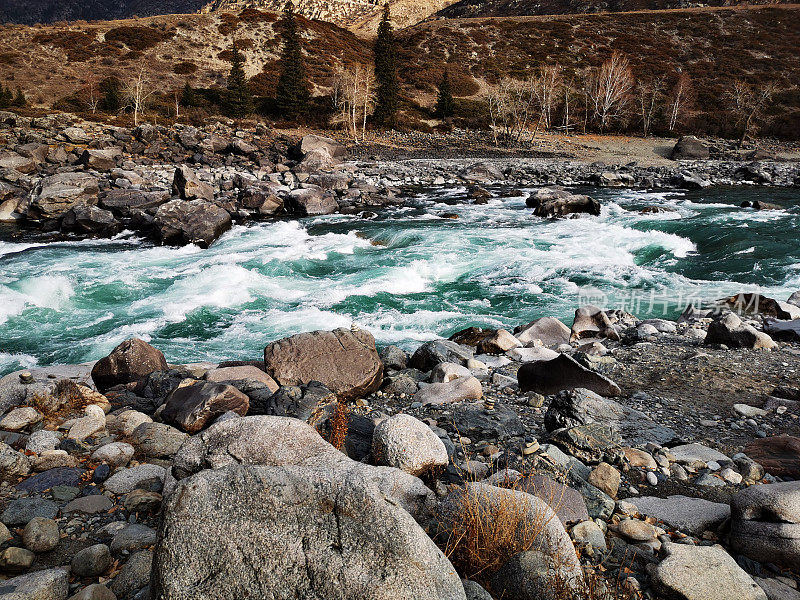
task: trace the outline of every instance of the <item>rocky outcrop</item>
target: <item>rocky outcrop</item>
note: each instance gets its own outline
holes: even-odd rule
[[[158,350],[140,339],[132,338],[115,347],[110,354],[96,363],[92,369],[91,374],[92,379],[99,390],[104,391],[116,385],[139,381],[154,371],[167,370],[167,364],[163,354]]]
[[[289,600],[298,597],[360,599],[369,598],[414,598],[420,600],[466,600],[463,587],[451,564],[406,511],[387,501],[379,491],[355,473],[326,468],[238,466],[204,471],[180,483],[166,504],[153,566],[152,595],[167,600],[188,600],[197,598],[258,596]]]
[[[68,172],[54,175],[44,178],[32,193],[27,215],[28,219],[42,220],[58,219],[71,208],[78,204],[97,204],[98,180],[92,174],[76,172]]]
[[[122,228],[122,224],[116,220],[113,214],[109,211],[93,205],[79,204],[69,209],[63,216],[61,225],[64,230],[86,235],[94,235],[106,237],[112,236],[118,233]]]
[[[214,200],[214,191],[210,184],[200,181],[194,172],[187,165],[182,165],[175,169],[172,187],[173,193],[180,196],[184,200],[193,200],[197,199],[204,200],[211,202]]]
[[[198,199],[186,201],[175,199],[161,205],[155,214],[154,225],[157,237],[161,243],[182,245],[189,244],[196,244],[202,248],[207,248],[232,226],[232,220],[230,214],[222,208],[210,202]]]
[[[332,193],[317,186],[301,188],[292,191],[289,195],[289,201],[296,212],[303,216],[310,216],[331,214],[337,211],[339,207],[335,197]]]
[[[313,381],[321,382],[343,400],[355,399],[376,391],[382,382],[383,365],[378,355],[372,335],[361,329],[337,329],[332,331],[318,331],[300,334],[271,343],[265,348],[264,355],[265,371],[281,385],[295,386]]]
[[[556,348],[562,344],[568,344],[570,340],[570,329],[559,320],[553,317],[543,317],[527,324],[518,327],[514,329],[514,336],[525,346],[533,344],[538,340],[544,346],[550,348]]]

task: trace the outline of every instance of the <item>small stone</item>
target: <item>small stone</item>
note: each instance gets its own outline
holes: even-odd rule
[[[35,517],[26,525],[23,531],[23,542],[26,548],[34,553],[48,552],[57,546],[60,538],[59,528],[56,522],[51,519],[39,517]]]
[[[140,486],[142,483],[153,479],[164,480],[165,472],[164,467],[151,464],[144,464],[134,467],[120,470],[113,474],[104,484],[105,489],[115,494],[125,494]]]
[[[620,521],[616,530],[622,535],[627,538],[634,541],[649,541],[655,539],[657,533],[655,528],[648,523],[634,519],[627,519]]]
[[[92,584],[80,590],[77,594],[70,597],[69,600],[117,600],[116,596],[107,586],[100,584]]]
[[[112,502],[106,495],[96,494],[97,495],[84,496],[73,500],[66,505],[63,509],[64,514],[75,512],[87,514],[96,514],[109,511],[113,506]]]
[[[106,425],[106,418],[103,409],[98,406],[93,404],[86,407],[84,411],[86,416],[76,420],[69,430],[67,437],[70,439],[81,441],[104,429]]]
[[[130,444],[123,442],[113,442],[102,446],[95,451],[91,457],[94,461],[100,462],[104,462],[113,467],[117,467],[126,466],[132,458],[135,452],[134,447]]]
[[[621,479],[620,473],[611,465],[602,461],[592,471],[589,477],[588,482],[607,494],[611,497],[615,498],[619,490]]]
[[[28,550],[16,547],[8,547],[0,555],[0,570],[9,573],[17,573],[28,569],[32,564],[35,558],[35,554]]]
[[[73,558],[71,563],[72,573],[81,577],[96,577],[106,572],[111,565],[112,559],[110,551],[108,546],[104,544],[96,544],[78,552]]]
[[[125,551],[132,553],[155,544],[157,540],[157,535],[155,530],[144,525],[138,524],[131,524],[115,535],[111,544],[111,551],[114,555],[118,555]]]
[[[60,437],[56,432],[42,429],[33,433],[30,435],[26,444],[26,450],[39,454],[40,454],[48,450],[55,450],[58,446],[60,442]]]
[[[743,479],[742,475],[737,472],[731,468],[727,467],[720,472],[720,476],[727,482],[732,484],[737,485],[741,483]]]
[[[651,472],[647,472],[646,476],[647,482],[649,485],[654,486],[658,485],[658,478],[654,472],[650,471]]]
[[[42,415],[34,407],[20,407],[12,410],[0,420],[0,428],[9,431],[20,431],[42,420]]]
[[[10,501],[5,510],[0,517],[0,520],[8,526],[24,526],[34,518],[39,517],[51,519],[57,515],[58,511],[58,506],[53,502],[42,498],[34,497],[27,497],[25,498],[18,498]]]

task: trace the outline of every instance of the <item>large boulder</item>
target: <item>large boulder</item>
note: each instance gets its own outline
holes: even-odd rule
[[[149,344],[137,338],[133,338],[121,343],[107,356],[96,363],[92,369],[91,376],[96,387],[102,392],[116,385],[137,382],[153,372],[167,370],[167,364],[163,353]]]
[[[289,195],[289,201],[296,212],[303,216],[310,216],[331,214],[337,211],[339,207],[334,194],[317,186],[294,189]]]
[[[681,136],[673,148],[671,154],[672,160],[704,160],[709,158],[710,154],[708,146],[695,136]]]
[[[166,191],[146,191],[131,189],[113,189],[101,193],[99,203],[101,207],[121,215],[125,217],[129,217],[137,211],[146,211],[155,209],[169,200],[169,193]]]
[[[178,245],[195,244],[203,248],[207,248],[232,226],[232,220],[230,214],[222,208],[211,202],[199,199],[187,201],[175,199],[161,205],[156,212],[154,222],[157,237],[161,243]]]
[[[61,567],[37,571],[19,576],[0,582],[0,594],[4,600],[66,600],[69,594],[69,568]]]
[[[527,206],[534,209],[534,215],[544,218],[562,217],[567,215],[584,213],[596,216],[600,215],[600,203],[595,199],[585,195],[572,194],[563,190],[551,188],[544,188],[529,196],[526,201]]]
[[[179,195],[182,200],[193,200],[198,199],[205,200],[210,202],[214,200],[214,191],[211,185],[200,181],[192,169],[185,165],[177,166],[174,174],[172,188],[174,194]]]
[[[586,502],[582,494],[574,489],[556,481],[545,475],[529,475],[515,482],[514,489],[528,493],[538,497],[551,507],[565,526],[589,519]]]
[[[191,385],[182,386],[177,388],[168,396],[161,415],[165,423],[173,425],[190,434],[198,432],[207,424],[218,416],[226,412],[231,411],[242,416],[246,415],[249,407],[249,398],[233,386],[221,383],[205,382],[198,382]]]
[[[618,385],[600,373],[588,369],[566,354],[560,354],[552,360],[530,362],[524,363],[519,369],[517,374],[520,390],[524,392],[531,391],[546,395],[554,394],[560,391],[578,388],[584,388],[605,396],[617,396],[622,393]]]
[[[705,344],[723,344],[729,347],[736,348],[762,349],[771,350],[777,346],[769,335],[758,331],[753,327],[742,322],[740,318],[734,313],[728,313],[719,317],[709,325],[705,339]]]
[[[269,416],[249,416],[216,423],[187,440],[175,457],[172,473],[178,480],[205,469],[214,469],[236,464],[276,466],[298,466],[331,469],[341,473],[353,471],[361,478],[372,482],[386,495],[421,522],[430,516],[433,500],[433,493],[417,478],[396,468],[368,465],[352,460],[325,441],[312,426],[293,418]]]
[[[756,439],[748,443],[745,448],[746,455],[764,467],[766,471],[772,475],[796,479],[800,479],[800,437],[784,435]]]
[[[113,169],[117,166],[117,161],[122,153],[120,148],[115,147],[104,149],[86,149],[81,156],[80,162],[85,168],[100,171],[109,171]]]
[[[264,351],[265,371],[281,385],[295,386],[315,381],[321,382],[343,400],[349,400],[365,396],[377,390],[382,382],[383,366],[376,349],[374,337],[365,330],[340,328],[332,331],[317,331],[299,334],[269,344]]]
[[[112,236],[119,232],[122,228],[122,224],[116,220],[111,212],[97,207],[98,206],[83,204],[78,204],[69,209],[64,215],[62,219],[62,229],[66,231],[70,231],[81,234],[90,235]]]
[[[695,546],[667,542],[663,547],[667,556],[659,563],[650,565],[648,569],[653,589],[660,597],[673,598],[677,600],[767,600],[766,594],[721,546]]]
[[[620,433],[625,441],[632,445],[642,445],[648,442],[663,444],[672,440],[677,436],[673,430],[657,423],[645,414],[608,398],[604,398],[590,390],[579,388],[560,392],[553,400],[545,415],[545,426],[550,432],[563,428],[568,428],[595,423],[608,426]]]
[[[517,339],[525,346],[534,344],[537,340],[541,342],[543,346],[550,348],[556,348],[562,344],[568,344],[570,341],[570,329],[563,323],[559,320],[553,317],[544,317],[513,329]]]
[[[621,310],[604,310],[592,305],[581,306],[576,310],[571,330],[571,341],[589,338],[600,338],[619,339],[621,329],[636,325],[638,321],[635,316]]]
[[[166,502],[153,567],[151,596],[168,600],[183,600],[258,597],[286,600],[304,598],[376,599],[413,598],[417,600],[465,600],[464,588],[451,564],[412,517],[356,473],[325,468],[244,466],[238,465],[219,470],[206,470],[182,482]]]
[[[284,207],[284,201],[275,193],[278,186],[272,183],[259,182],[257,185],[250,185],[240,190],[238,198],[241,205],[245,208],[255,210],[262,216],[271,216],[276,215],[282,212]]]
[[[97,178],[88,173],[73,172],[57,174],[44,178],[33,191],[28,212],[28,218],[36,220],[47,220],[59,218],[72,207],[78,204],[96,204],[99,188]]]
[[[774,318],[781,320],[790,320],[800,318],[800,308],[789,302],[783,302],[755,293],[742,293],[718,300],[714,303],[719,307],[727,308],[739,314],[744,314],[759,315]]]
[[[730,543],[734,550],[759,562],[770,562],[789,568],[796,567],[800,562],[800,480],[781,483],[751,486],[735,494],[731,501],[731,524]]]
[[[558,556],[550,556],[536,549],[533,549],[515,554],[492,578],[491,589],[499,598],[514,598],[514,600],[561,600],[565,598],[585,598],[588,591],[580,570],[572,569],[561,565]]]
[[[372,444],[372,455],[377,464],[398,468],[413,475],[417,476],[448,466],[448,455],[444,443],[426,424],[407,414],[398,414],[379,423],[374,430]]]
[[[305,155],[316,150],[324,150],[333,158],[339,159],[346,156],[346,150],[343,145],[330,138],[312,134],[303,137],[299,144],[298,149],[301,154]]]

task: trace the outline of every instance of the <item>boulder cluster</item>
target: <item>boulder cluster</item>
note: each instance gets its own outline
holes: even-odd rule
[[[570,326],[549,316],[507,330],[471,327],[408,351],[396,346],[377,348],[373,336],[359,327],[302,333],[267,344],[258,360],[178,365],[142,339],[128,339],[96,363],[22,371],[0,378],[0,591],[7,598],[60,600],[269,598],[562,599],[571,598],[800,599],[800,390],[784,387],[760,407],[735,402],[729,410],[754,432],[740,448],[714,447],[634,406],[644,392],[613,381],[620,349],[675,344],[716,352],[784,356],[797,351],[796,340],[772,340],[758,319],[772,313],[772,323],[792,323],[796,304],[736,297],[719,301],[712,311],[687,310],[677,322],[658,319],[643,321],[624,311],[581,306]],[[730,312],[748,299],[749,311]]]

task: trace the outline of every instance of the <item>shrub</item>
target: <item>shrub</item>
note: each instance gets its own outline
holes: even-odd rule
[[[173,72],[177,74],[184,75],[188,75],[192,74],[196,72],[198,68],[196,64],[192,62],[188,61],[184,61],[176,64],[173,68]]]
[[[349,426],[349,410],[346,404],[342,402],[337,402],[331,420],[330,433],[329,431],[328,442],[337,449],[341,451],[343,450]]]
[[[121,26],[112,29],[105,33],[105,39],[110,42],[116,42],[126,45],[130,50],[140,52],[153,47],[162,42],[172,38],[174,35],[174,30],[161,31],[152,27],[130,26]]]

